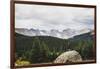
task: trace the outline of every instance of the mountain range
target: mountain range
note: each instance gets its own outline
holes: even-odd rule
[[[52,61],[60,54],[66,51],[73,50],[75,50],[79,52],[84,60],[87,59],[85,60],[89,59],[93,59],[93,53],[94,37],[93,32],[87,32],[89,33],[85,33],[80,35],[75,36],[72,38],[66,39],[62,39],[57,37],[47,36],[27,36],[22,34],[16,33],[15,34],[16,38],[15,36],[16,40],[16,55],[18,56],[17,59],[20,57],[23,57],[23,55],[26,56],[27,60],[35,61],[33,63],[36,61],[37,62],[41,61],[39,60],[41,59],[37,58],[38,57],[44,58],[40,60],[42,61],[45,62],[43,61],[47,59],[51,61]],[[46,52],[49,56],[48,57],[44,57],[44,55]],[[40,56],[43,55],[42,57]],[[35,55],[33,55],[34,53]],[[30,59],[29,57],[30,55]],[[37,56],[35,57],[33,56]]]
[[[15,32],[22,35],[29,36],[50,36],[59,38],[64,39],[72,38],[72,37],[86,33],[93,31],[89,29],[76,30],[72,29],[67,28],[69,29],[65,29],[61,31],[55,29],[47,30],[42,30],[36,29],[30,28],[32,29],[22,28],[15,28]]]

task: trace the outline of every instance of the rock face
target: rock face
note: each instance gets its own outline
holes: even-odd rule
[[[77,51],[73,50],[72,51],[68,51],[63,53],[54,60],[54,63],[63,63],[76,62],[81,62],[82,60],[81,56]]]

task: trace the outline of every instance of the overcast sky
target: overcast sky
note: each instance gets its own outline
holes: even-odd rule
[[[15,28],[26,28],[30,29],[31,28],[43,30],[58,29],[58,30],[69,29],[67,28],[79,30],[80,29],[93,29],[94,27],[94,9],[92,8],[86,8],[70,7],[51,6],[37,5],[21,4],[15,4]]]

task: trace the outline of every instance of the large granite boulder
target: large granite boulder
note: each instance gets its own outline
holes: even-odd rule
[[[82,61],[82,57],[81,56],[77,51],[73,50],[72,51],[68,51],[63,53],[54,60],[54,63],[63,63],[76,62],[81,62]]]

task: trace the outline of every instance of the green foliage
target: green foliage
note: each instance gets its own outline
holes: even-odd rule
[[[17,64],[19,59],[19,58],[23,59],[24,62],[25,60],[30,62],[31,63],[40,63],[51,62],[53,61],[62,53],[69,50],[75,50],[79,52],[84,60],[91,59],[93,59],[93,41],[94,43],[92,36],[91,36],[88,34],[86,34],[79,36],[69,39],[61,39],[53,37],[47,36],[41,36],[29,37],[21,35],[20,35],[16,33],[16,58]]]

